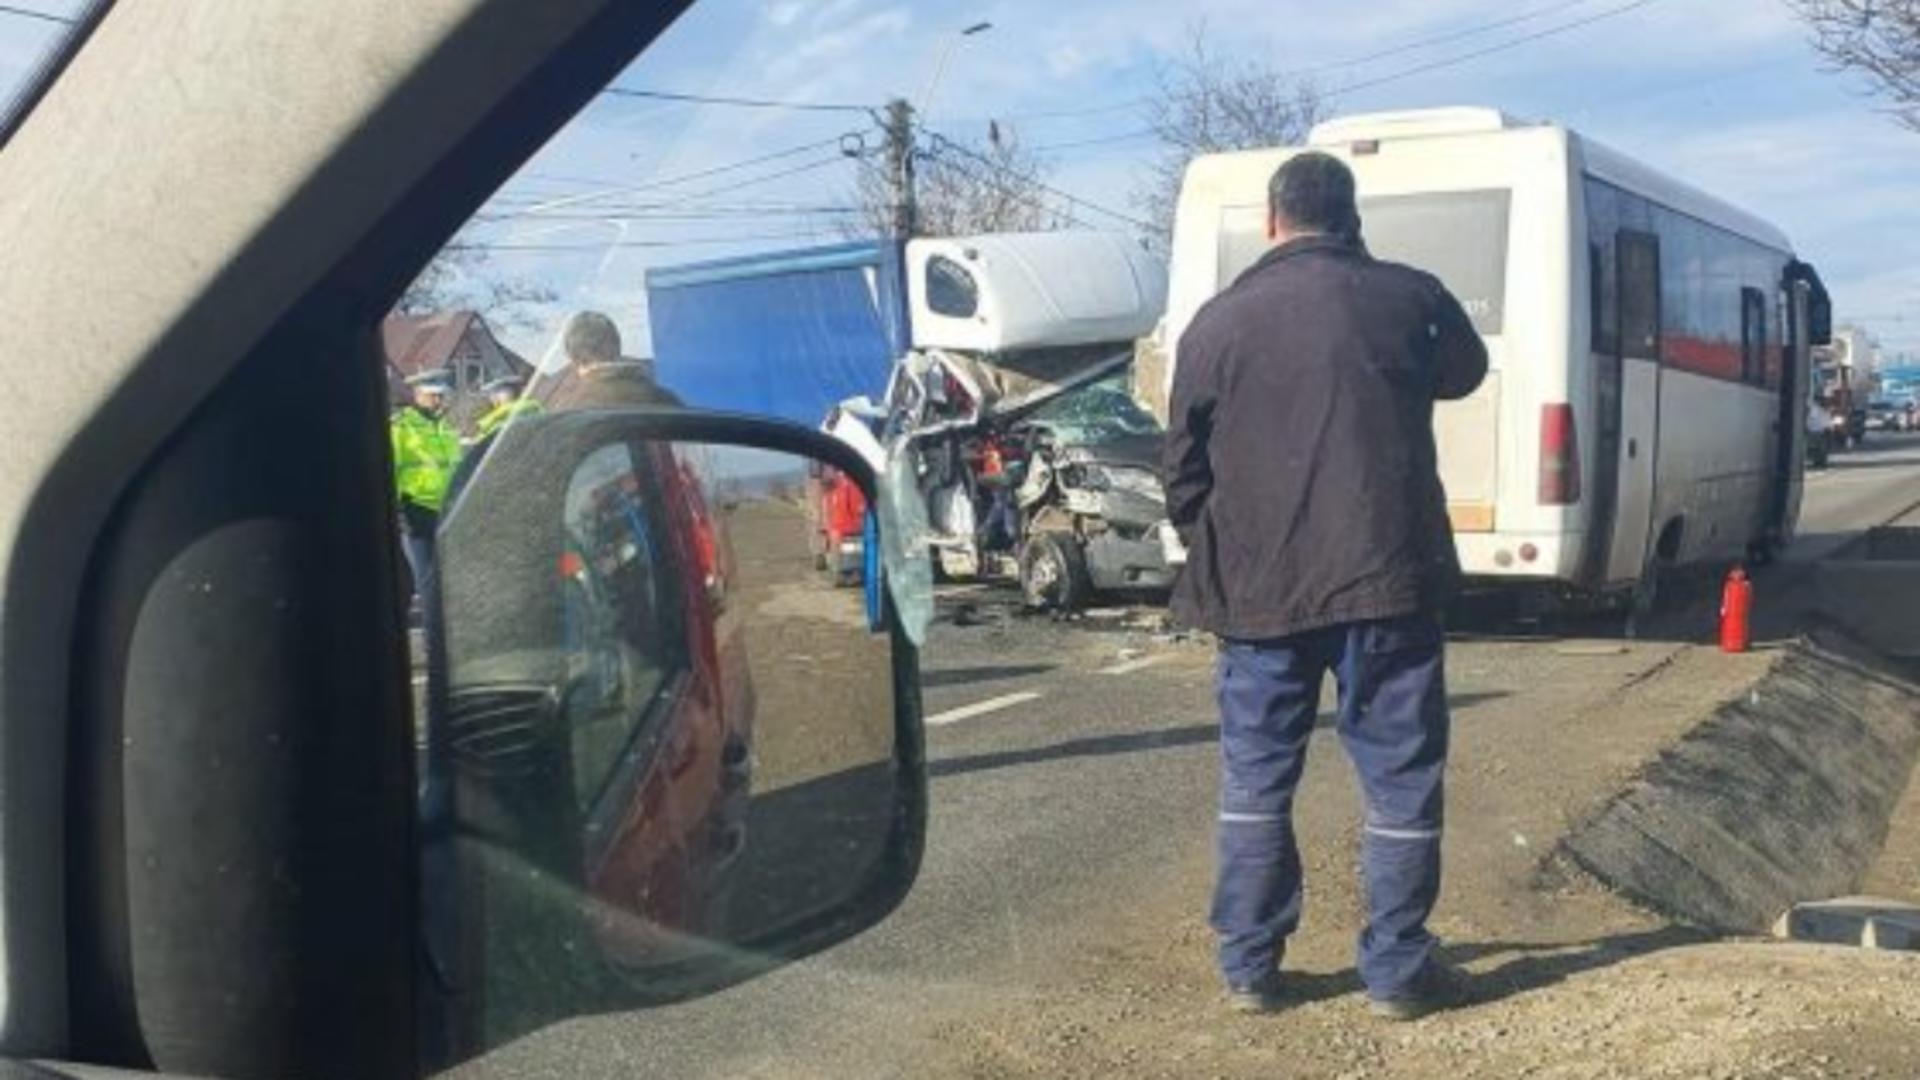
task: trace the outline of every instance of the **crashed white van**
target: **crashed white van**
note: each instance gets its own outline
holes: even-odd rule
[[[1101,591],[1165,591],[1173,578],[1163,550],[1167,509],[1157,469],[1163,429],[1129,392],[1135,341],[1152,330],[1165,308],[1166,274],[1158,260],[1125,236],[1098,232],[1051,232],[914,240],[906,248],[912,348],[895,367],[881,415],[881,438],[889,454],[908,453],[931,527],[929,539],[940,569],[952,577],[1015,572],[1031,606],[1073,609]]]

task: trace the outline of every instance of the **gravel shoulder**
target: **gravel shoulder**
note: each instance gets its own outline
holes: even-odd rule
[[[1310,892],[1306,922],[1289,950],[1299,1001],[1274,1018],[1237,1018],[1222,1011],[1203,914],[1211,861],[1203,829],[1194,829],[1177,862],[1131,892],[1127,903],[1084,907],[1084,918],[1054,928],[1048,968],[1029,968],[969,1014],[945,1008],[915,1069],[928,1076],[1675,1077],[1920,1076],[1920,1053],[1904,1035],[1920,1012],[1920,957],[1742,941],[1716,942],[1644,912],[1588,881],[1542,867],[1553,842],[1612,798],[1645,764],[1725,702],[1747,695],[1778,659],[1777,647],[1733,657],[1697,644],[1583,639],[1530,643],[1467,639],[1454,642],[1449,660],[1457,718],[1450,796],[1447,885],[1434,925],[1469,976],[1470,1002],[1456,1012],[1404,1027],[1367,1016],[1350,958],[1359,920],[1357,791],[1334,739],[1319,739],[1302,793],[1301,839]],[[1920,850],[1920,784],[1906,794],[1912,820],[1901,827],[1881,864],[1897,875],[1902,844]],[[1180,666],[1198,683],[1204,664],[1189,649]]]

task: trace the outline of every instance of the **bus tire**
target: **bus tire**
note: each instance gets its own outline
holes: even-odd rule
[[[1629,601],[1627,626],[1629,638],[1637,636],[1641,623],[1660,612],[1668,599],[1669,578],[1681,552],[1683,521],[1677,518],[1668,522],[1661,531],[1656,542],[1649,547],[1642,570],[1632,589]]]
[[[1650,557],[1647,565],[1632,588],[1629,599],[1628,610],[1630,621],[1651,617],[1659,611],[1662,598],[1661,579],[1663,571],[1659,559]]]

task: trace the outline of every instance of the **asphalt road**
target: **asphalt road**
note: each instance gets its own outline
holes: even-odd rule
[[[1216,756],[1208,647],[1155,635],[1151,613],[1123,609],[1071,624],[1016,616],[1000,595],[950,595],[923,664],[932,778],[932,817],[925,865],[911,898],[885,922],[842,946],[697,1002],[573,1021],[534,1035],[462,1070],[470,1076],[790,1076],[1239,1074],[1274,1062],[1247,1056],[1255,1038],[1219,1017],[1204,922]],[[1609,797],[1637,767],[1765,669],[1768,653],[1728,658],[1705,646],[1713,615],[1704,597],[1630,641],[1600,623],[1568,629],[1483,627],[1452,642],[1449,661],[1456,730],[1446,854],[1449,875],[1435,927],[1509,993],[1546,993],[1581,971],[1667,943],[1671,931],[1606,896],[1542,883],[1541,857],[1568,824]],[[1309,876],[1308,918],[1289,955],[1322,1003],[1262,1035],[1297,1048],[1292,1074],[1336,1075],[1352,1058],[1345,1026],[1363,1022],[1352,1006],[1351,935],[1357,928],[1358,796],[1335,739],[1318,739],[1301,795],[1301,842]],[[1771,581],[1787,582],[1797,561],[1820,556],[1920,503],[1920,439],[1883,436],[1809,479],[1796,549],[1757,585],[1764,614]],[[1572,950],[1564,961],[1521,954],[1542,948]],[[1767,636],[1793,632],[1792,618],[1780,617]]]

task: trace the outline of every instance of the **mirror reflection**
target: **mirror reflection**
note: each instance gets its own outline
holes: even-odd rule
[[[857,563],[820,557],[822,474],[839,475],[802,456],[738,447],[647,439],[617,413],[531,414],[515,419],[457,479],[437,532],[437,582],[420,651],[427,709],[421,744],[424,909],[434,978],[445,989],[452,1057],[479,1052],[556,1019],[674,997],[676,969],[711,971],[717,953],[739,966],[845,913],[878,878],[893,824],[894,680],[889,638],[871,630]],[[824,512],[844,516],[844,493]]]

